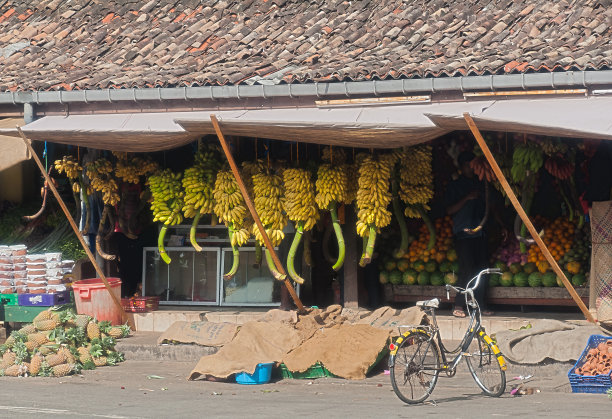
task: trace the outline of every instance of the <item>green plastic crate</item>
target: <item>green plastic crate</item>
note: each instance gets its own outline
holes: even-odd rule
[[[13,306],[18,305],[18,294],[14,293],[10,294],[0,294],[0,304]]]
[[[313,365],[303,372],[293,372],[289,371],[284,363],[281,363],[280,366],[281,375],[283,379],[310,379],[328,377],[336,377],[328,370],[319,362],[318,362]]]

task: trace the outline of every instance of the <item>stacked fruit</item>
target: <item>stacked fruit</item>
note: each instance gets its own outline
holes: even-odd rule
[[[60,377],[86,369],[94,369],[101,366],[114,365],[123,360],[123,354],[116,352],[114,348],[117,339],[127,337],[130,332],[129,326],[111,326],[110,322],[99,322],[86,315],[79,315],[69,309],[60,311],[43,311],[36,316],[33,322],[12,333],[0,348],[0,375],[11,376],[49,376]]]
[[[196,251],[201,251],[202,249],[197,243],[195,238],[196,228],[201,217],[206,214],[211,214],[214,208],[213,191],[216,173],[219,168],[220,156],[216,149],[211,148],[207,150],[201,150],[196,153],[194,165],[186,169],[183,176],[182,183],[185,194],[184,205],[182,209],[185,218],[194,218],[190,231],[190,242]]]
[[[181,174],[172,172],[170,169],[165,169],[150,176],[147,181],[151,192],[151,208],[154,217],[153,221],[159,221],[164,223],[160,231],[158,238],[158,248],[160,255],[165,262],[169,264],[172,261],[165,251],[164,240],[168,225],[173,225],[180,224],[183,219],[182,210],[184,203],[184,197],[185,193],[181,186]]]
[[[251,234],[245,225],[247,211],[244,200],[236,180],[231,171],[227,169],[218,172],[213,193],[214,203],[213,211],[222,222],[228,227],[233,256],[233,263],[229,272],[224,275],[224,279],[229,280],[235,275],[239,266],[239,252],[238,247],[245,245]]]
[[[572,246],[574,237],[575,227],[574,223],[563,217],[559,217],[552,221],[544,223],[545,234],[543,240],[555,260],[559,262],[566,252],[570,250]],[[528,256],[528,262],[536,263],[540,272],[546,272],[549,267],[540,249],[536,244],[529,247]]]
[[[332,223],[336,237],[339,251],[337,260],[332,267],[336,272],[343,266],[345,253],[345,247],[344,240],[337,212],[337,204],[348,201],[348,180],[347,167],[338,160],[337,164],[329,163],[324,163],[319,166],[316,183],[316,195],[315,200],[319,208],[330,212]]]
[[[295,272],[294,263],[295,254],[300,243],[303,232],[311,230],[315,225],[319,218],[319,214],[315,198],[315,186],[310,172],[304,169],[296,168],[290,168],[283,171],[283,177],[285,192],[285,196],[284,209],[289,219],[295,223],[296,231],[295,237],[290,249],[287,261],[287,269],[289,274],[293,280],[299,283],[303,283],[305,281]],[[269,260],[267,265],[271,266]]]
[[[390,191],[391,181],[394,166],[397,159],[395,155],[390,153],[377,156],[367,155],[361,162],[359,169],[359,188],[357,195],[358,220],[356,226],[358,235],[364,238],[365,248],[359,263],[362,267],[370,262],[374,248],[377,231],[387,226],[391,221],[391,213],[388,209],[392,196]]]

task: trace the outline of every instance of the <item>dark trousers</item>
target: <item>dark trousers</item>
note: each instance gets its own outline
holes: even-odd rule
[[[465,288],[468,282],[482,270],[488,266],[487,253],[487,241],[485,236],[473,237],[455,238],[455,248],[457,255],[459,264],[458,283],[459,287]],[[486,309],[485,295],[488,287],[488,278],[483,276],[478,287],[474,292],[474,296],[482,309]],[[465,297],[463,295],[455,297],[455,305],[459,307],[465,308]]]

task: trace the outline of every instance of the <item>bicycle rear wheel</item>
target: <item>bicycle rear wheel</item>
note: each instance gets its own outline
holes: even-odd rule
[[[389,361],[391,382],[394,391],[399,398],[406,403],[413,404],[422,402],[429,397],[435,387],[440,370],[441,356],[438,346],[431,336],[423,331],[411,331],[398,338],[396,342],[398,349],[391,356]]]
[[[484,332],[481,331],[473,340],[469,350],[470,356],[465,358],[471,374],[479,387],[488,395],[494,397],[499,397],[504,393],[506,386],[506,379],[505,372],[497,358],[499,351],[492,343],[487,343]]]

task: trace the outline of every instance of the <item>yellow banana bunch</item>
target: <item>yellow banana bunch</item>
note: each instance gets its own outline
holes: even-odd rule
[[[127,153],[118,153],[114,152],[112,153],[121,156],[117,161],[115,169],[115,176],[125,182],[136,184],[140,183],[140,177],[148,174],[153,173],[159,169],[157,163],[149,159],[144,159],[139,157],[135,157],[128,160],[127,157]]]
[[[232,246],[241,246],[246,243],[250,235],[248,231],[244,226],[247,211],[244,200],[240,191],[237,183],[231,171],[226,169],[218,172],[216,179],[213,193],[214,205],[213,210],[220,220],[223,221],[230,230],[230,238]]]
[[[347,200],[348,179],[345,165],[333,165],[329,163],[324,163],[319,166],[317,175],[316,186],[317,196],[316,194],[315,200],[320,209],[327,209],[332,202],[341,203]]]
[[[399,168],[399,194],[402,201],[406,204],[405,215],[412,218],[417,218],[421,217],[421,213],[417,209],[419,206],[426,210],[430,210],[429,203],[433,197],[434,192],[433,185],[432,160],[432,147],[428,145],[420,145],[408,148],[398,153],[400,161]]]
[[[114,206],[120,201],[120,197],[116,180],[112,177],[113,169],[111,164],[106,158],[100,158],[86,165],[87,173],[88,178],[89,176],[91,189],[102,193],[102,197],[104,204]]]
[[[260,217],[262,223],[270,240],[275,247],[279,245],[285,236],[283,230],[287,223],[287,216],[283,213],[284,201],[283,178],[278,174],[267,171],[262,171],[252,176],[254,195],[254,202],[255,208]],[[253,225],[252,230],[255,237],[261,245],[264,243],[262,235],[256,225]]]
[[[185,193],[185,204],[182,209],[186,218],[192,218],[198,214],[202,215],[212,213],[214,205],[213,194],[214,183],[220,160],[219,155],[212,149],[205,151],[199,151],[195,157],[195,162],[193,166],[185,170],[182,182]]]
[[[285,211],[289,219],[295,223],[304,222],[304,231],[310,231],[320,217],[315,199],[315,188],[309,172],[303,169],[292,168],[286,169],[283,173],[283,179],[285,190],[285,200],[284,205]]]
[[[347,178],[347,182],[346,195],[344,202],[345,204],[349,205],[356,200],[357,194],[359,187],[358,181],[359,175],[359,166],[356,162],[352,164],[346,164],[344,165]]]
[[[68,178],[72,180],[78,179],[82,173],[83,169],[79,164],[74,158],[73,156],[63,156],[62,160],[56,160],[54,163],[55,168],[60,174],[65,173]]]
[[[180,224],[184,218],[181,212],[183,204],[184,196],[184,192],[181,187],[181,174],[172,172],[169,168],[150,175],[147,181],[152,195],[151,209],[154,216],[153,222],[158,221],[162,222],[166,225],[173,225]]]

